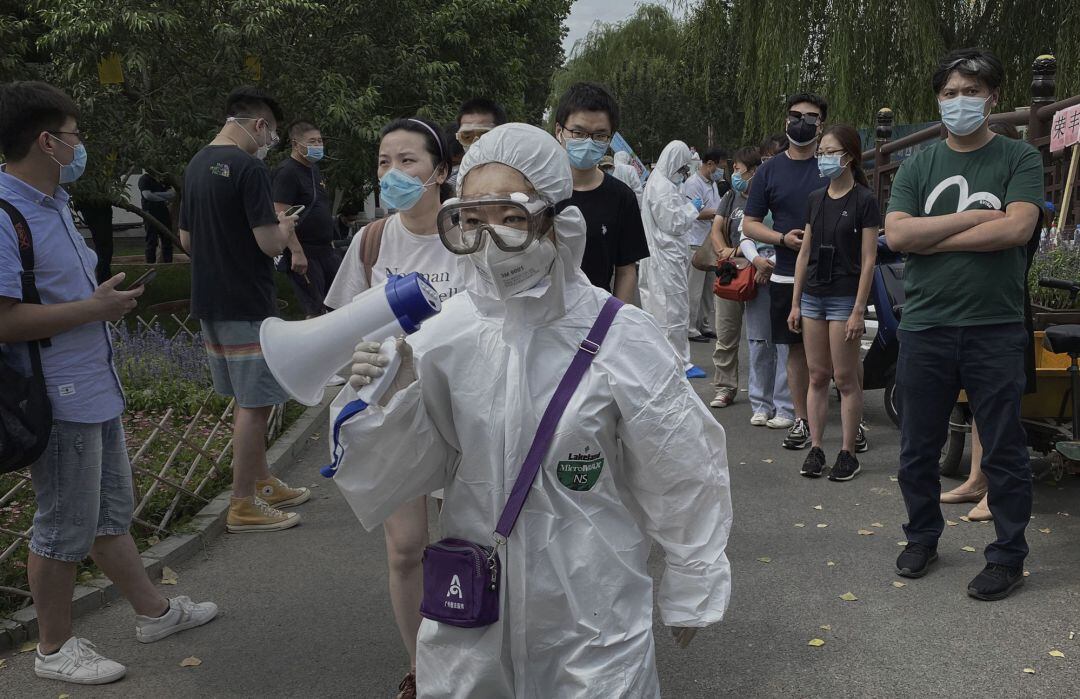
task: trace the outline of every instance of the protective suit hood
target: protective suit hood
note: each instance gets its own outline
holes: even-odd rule
[[[692,156],[688,146],[684,142],[676,140],[669,143],[663,150],[655,166],[653,174],[662,176],[666,180],[668,180],[679,170],[690,165],[692,160]],[[653,182],[656,178],[651,176],[647,185]]]
[[[554,218],[557,257],[547,278],[533,288],[505,301],[499,299],[486,281],[480,277],[468,256],[460,256],[457,262],[465,283],[467,295],[482,315],[503,318],[509,332],[523,325],[548,322],[562,316],[568,307],[591,284],[580,268],[585,249],[586,229],[584,218],[576,207],[567,207]],[[458,185],[459,193],[471,169],[490,163],[503,164],[520,172],[544,201],[556,206],[569,199],[573,190],[572,174],[566,151],[553,136],[534,126],[518,123],[500,125],[482,136],[466,153],[459,170]]]
[[[618,164],[630,164],[630,157],[628,152],[624,151],[617,151],[614,156],[614,162]]]

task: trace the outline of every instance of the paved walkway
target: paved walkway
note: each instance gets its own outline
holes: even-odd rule
[[[658,663],[665,697],[734,697],[823,696],[870,697],[959,696],[1076,697],[1080,683],[1080,482],[1037,486],[1027,585],[1011,599],[990,605],[967,598],[966,583],[982,566],[981,554],[962,551],[964,545],[980,549],[993,538],[993,526],[959,522],[965,506],[951,506],[946,514],[959,525],[945,529],[939,566],[930,577],[896,588],[892,566],[902,534],[903,506],[893,474],[899,438],[881,409],[881,392],[872,392],[866,401],[872,451],[863,457],[864,473],[848,484],[804,480],[797,473],[803,454],[782,451],[779,433],[750,426],[746,397],[718,414],[728,431],[736,522],[729,550],[734,570],[734,593],[726,621],[699,634],[690,648],[680,652],[662,628],[657,628]],[[122,602],[77,621],[78,633],[95,641],[104,653],[129,665],[129,675],[122,683],[100,688],[72,687],[32,677],[32,653],[10,656],[0,674],[0,695],[20,698],[91,697],[392,697],[406,662],[389,609],[382,533],[364,533],[333,485],[316,475],[327,450],[320,437],[287,474],[290,481],[314,487],[315,498],[303,507],[303,525],[278,535],[224,536],[178,568],[179,584],[165,591],[217,600],[224,614],[210,625],[148,646],[135,642],[130,609]],[[709,367],[709,346],[694,344],[695,359]],[[834,457],[837,427],[832,426],[826,449]],[[203,660],[198,668],[179,667],[188,655]],[[814,637],[826,641],[821,648],[806,645]],[[851,603],[839,599],[847,591],[859,598]],[[1047,655],[1053,649],[1065,653],[1063,660]],[[707,396],[707,380],[694,385]]]

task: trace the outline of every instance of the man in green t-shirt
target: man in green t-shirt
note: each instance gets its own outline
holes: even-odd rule
[[[1020,401],[1025,387],[1024,352],[1029,339],[1024,322],[1026,246],[1039,225],[1043,188],[1042,157],[1030,144],[994,134],[988,127],[988,114],[998,104],[1004,71],[999,59],[985,51],[963,48],[944,57],[932,79],[948,138],[904,161],[893,183],[884,230],[890,248],[909,253],[905,273],[906,298],[900,326],[900,350],[896,380],[901,411],[901,445],[899,479],[909,518],[904,530],[909,543],[896,562],[898,575],[922,578],[937,557],[936,549],[944,524],[940,506],[939,454],[947,436],[949,416],[961,388],[967,392],[984,447],[982,466],[989,488],[989,506],[995,521],[997,539],[985,549],[986,567],[968,586],[968,595],[985,600],[1005,599],[1023,580],[1023,563],[1028,551],[1024,533],[1031,514],[1032,488],[1026,437],[1020,421]]]

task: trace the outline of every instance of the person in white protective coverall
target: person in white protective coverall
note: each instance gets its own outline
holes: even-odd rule
[[[641,204],[644,190],[641,178],[636,168],[632,165],[629,153],[625,151],[619,151],[614,154],[614,166],[612,174],[615,178],[621,181],[633,190],[640,206]]]
[[[643,199],[642,217],[651,256],[640,263],[639,286],[642,308],[653,316],[665,333],[688,378],[705,378],[705,372],[691,363],[689,345],[689,302],[687,272],[690,256],[686,237],[704,205],[701,201],[692,201],[680,192],[680,187],[690,173],[691,151],[683,141],[673,141],[664,148],[645,187]]]
[[[732,518],[724,431],[685,380],[683,367],[653,319],[628,304],[619,311],[607,337],[569,403],[507,543],[499,552],[503,567],[499,621],[483,628],[460,628],[424,619],[418,639],[417,682],[419,696],[473,698],[659,697],[652,627],[653,583],[646,566],[652,541],[663,547],[667,560],[657,596],[662,619],[684,648],[698,628],[721,621],[729,601],[731,573],[725,550]],[[340,430],[342,454],[336,481],[364,527],[373,529],[401,503],[443,487],[442,535],[488,544],[550,398],[610,294],[592,286],[580,268],[587,230],[578,209],[570,206],[545,224],[543,236],[512,258],[519,273],[512,286],[493,283],[491,260],[501,257],[484,228],[479,251],[460,256],[466,291],[455,296],[408,341],[397,344],[403,360],[387,397],[343,422]],[[566,152],[552,136],[527,124],[507,124],[480,137],[461,162],[461,201],[522,192],[553,206],[572,196],[572,177]],[[365,385],[388,364],[375,342],[358,344],[348,391]],[[597,466],[587,484],[570,477],[576,464]],[[489,205],[490,213],[471,213],[512,226],[520,224]]]

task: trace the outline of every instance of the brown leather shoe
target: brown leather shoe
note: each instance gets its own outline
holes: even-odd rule
[[[966,488],[966,483],[961,485],[949,491],[941,493],[940,498],[940,503],[947,504],[967,503],[968,502],[976,503],[985,497],[987,490],[985,486],[977,490],[973,490]]]
[[[985,494],[975,507],[967,515],[969,520],[979,522],[993,520],[993,516],[988,507],[988,502],[987,497]]]
[[[415,674],[411,672],[405,676],[399,685],[399,692],[396,697],[396,699],[416,699],[417,695],[416,690]]]

